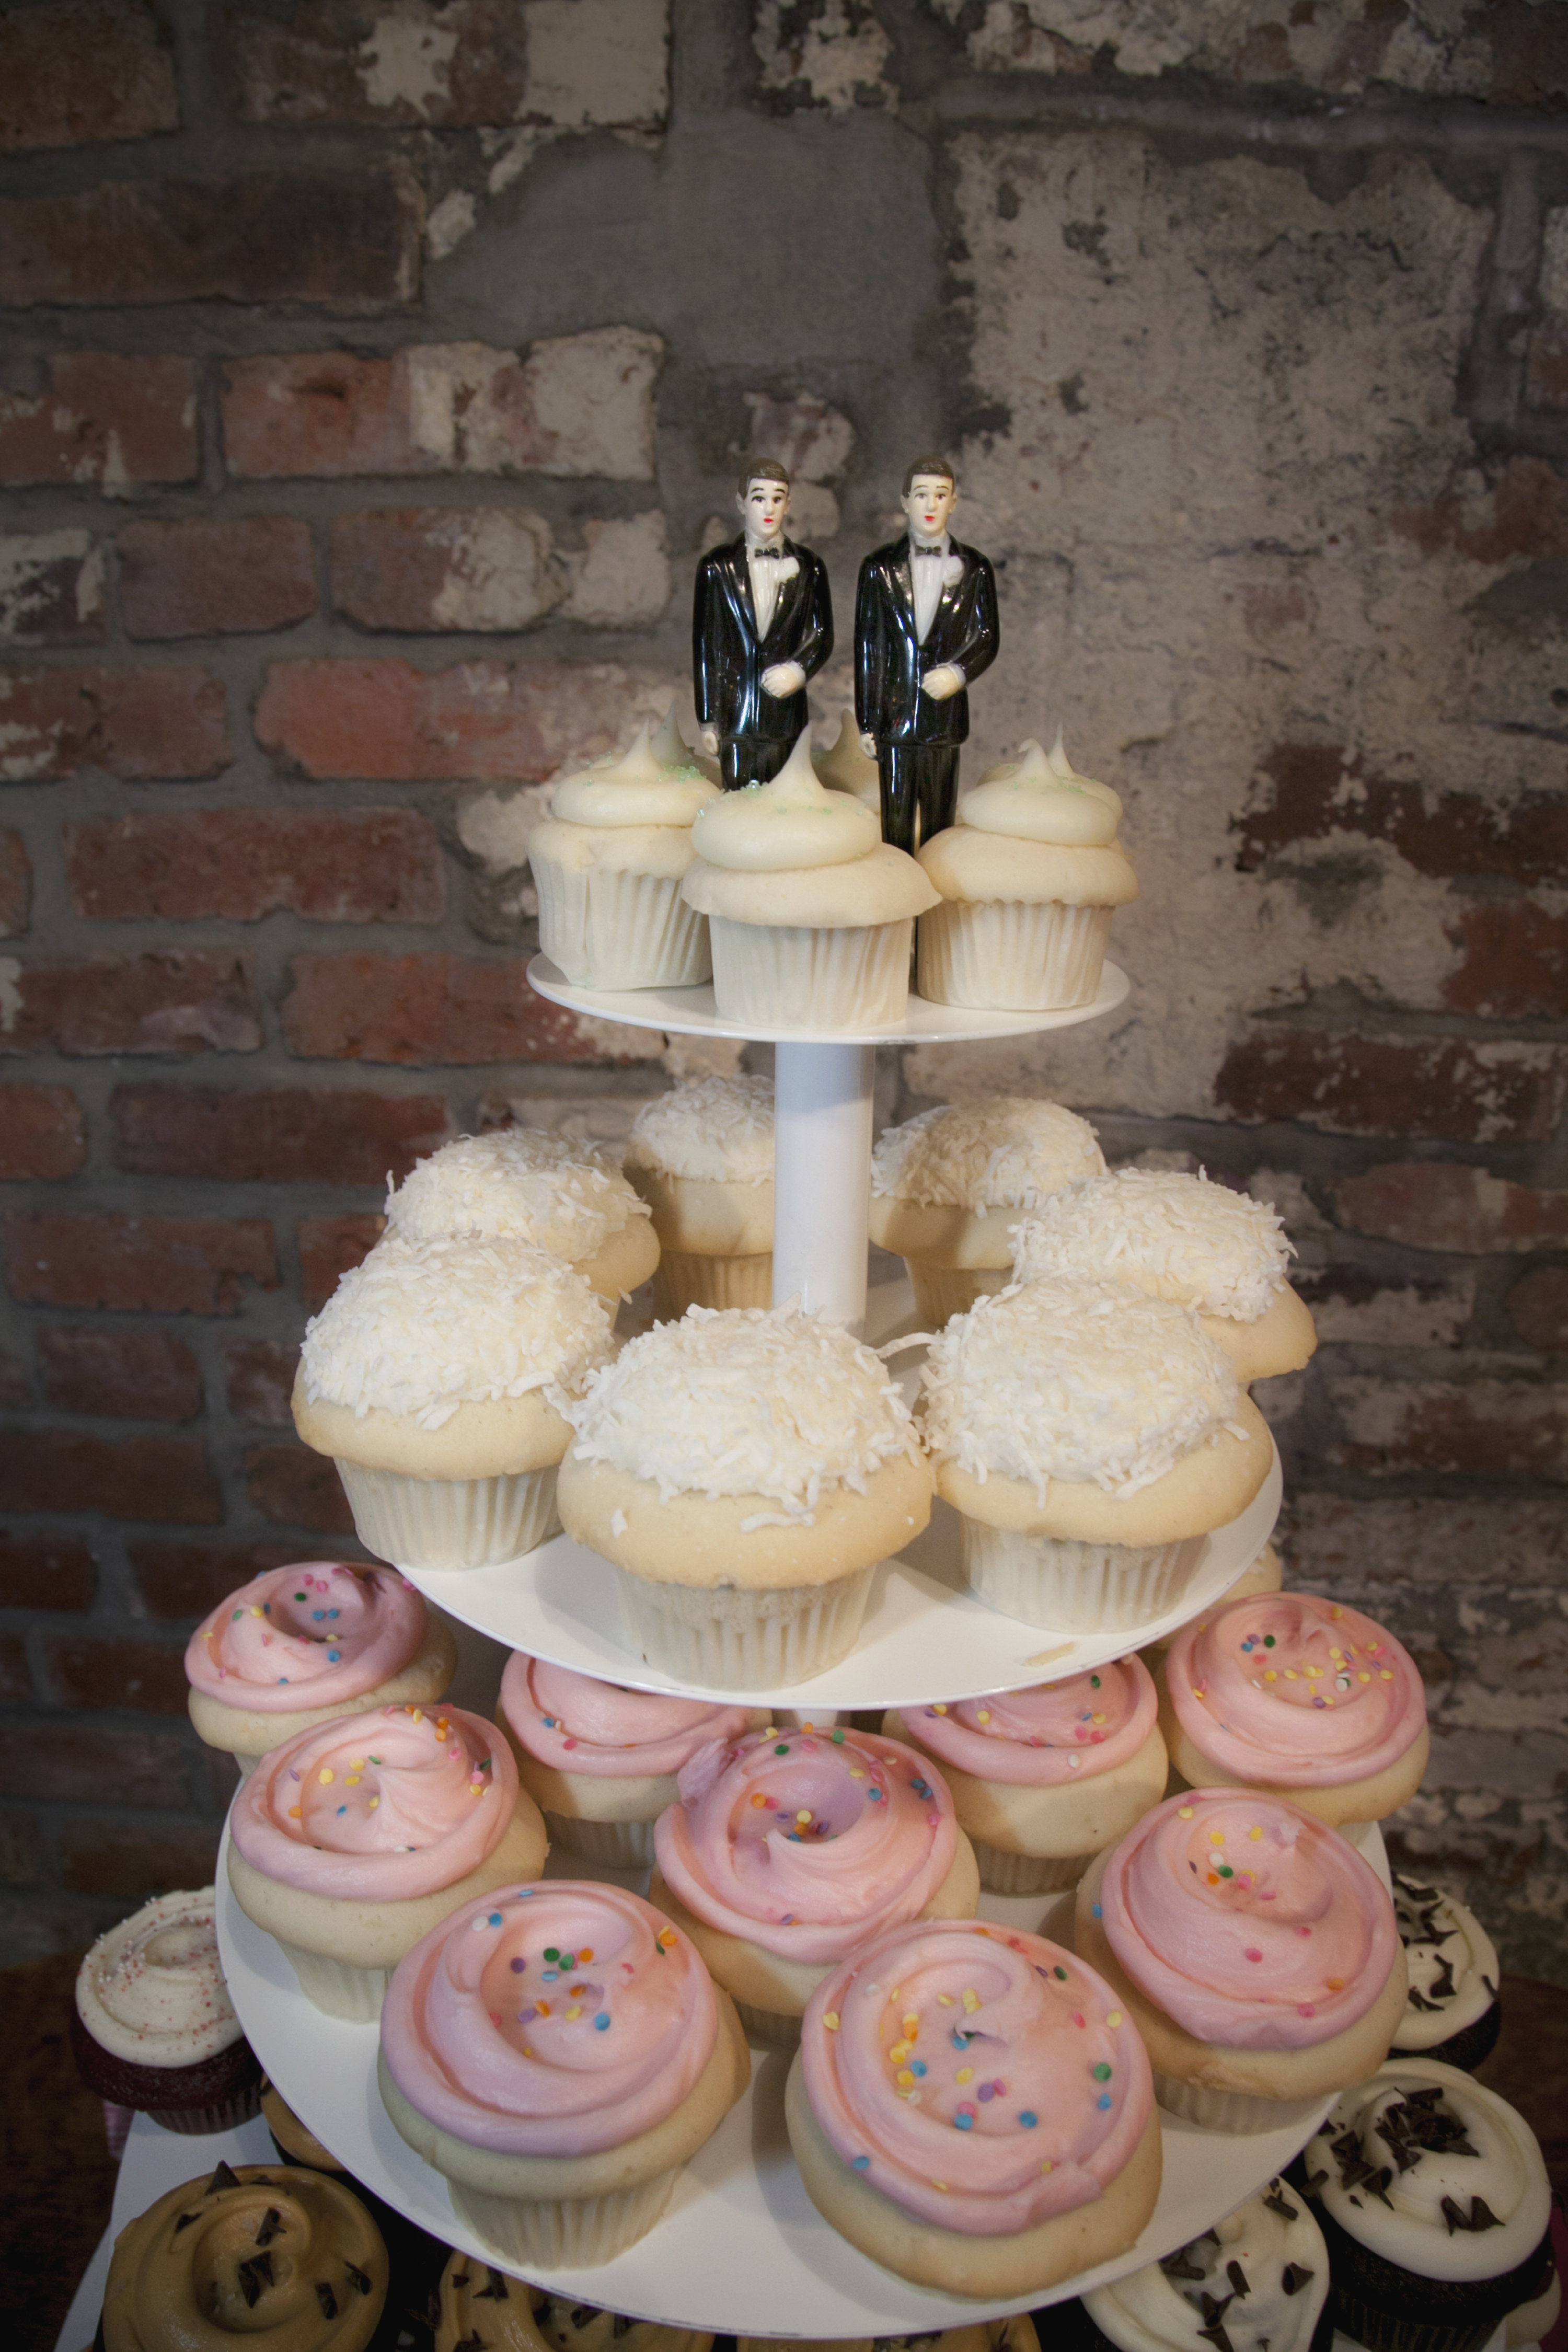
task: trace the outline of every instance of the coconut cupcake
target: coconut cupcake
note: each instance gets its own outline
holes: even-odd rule
[[[492,1725],[459,1710],[395,1707],[310,1730],[262,1759],[237,1796],[231,1813],[228,1871],[235,1895],[248,1917],[278,1940],[312,2004],[332,2016],[374,2021],[393,1969],[448,1913],[493,1887],[538,1874],[548,1851],[542,1816],[519,1783],[511,1753]]]
[[[676,1320],[692,1304],[713,1307],[765,1307],[772,1303],[774,1144],[773,1089],[767,1079],[738,1075],[693,1079],[643,1105],[633,1125],[624,1160],[626,1178],[648,1205],[660,1255],[652,1280],[659,1317]]]
[[[562,1467],[558,1499],[566,1532],[616,1565],[634,1644],[651,1664],[683,1685],[759,1691],[810,1678],[848,1653],[859,1630],[875,1564],[909,1543],[930,1520],[931,1475],[902,1399],[879,1359],[831,1322],[796,1311],[694,1309],[632,1340],[569,1407],[576,1439]]]
[[[913,1287],[917,1317],[932,1329],[1006,1286],[1011,1278],[1013,1225],[1051,1194],[1102,1172],[1105,1165],[1092,1127],[1061,1105],[1021,1096],[1001,1096],[969,1104],[940,1107],[883,1131],[872,1153],[869,1239],[903,1258]]]
[[[763,1732],[710,1743],[679,1772],[679,1801],[661,1814],[654,1831],[658,1860],[648,1898],[689,1934],[718,1982],[731,1993],[747,2032],[771,2046],[795,2046],[808,1998],[831,1967],[885,1929],[914,1919],[971,1916],[980,1892],[975,1863],[941,1773],[903,1743],[849,1729],[784,1731],[771,1726]]]
[[[1394,2036],[1394,2056],[1419,2055],[1469,2072],[1479,2066],[1497,2043],[1501,2026],[1500,1976],[1497,1949],[1474,1913],[1449,1892],[1394,1873],[1393,1891],[1400,1934],[1405,1951],[1409,1980],[1406,2012]]]
[[[1331,2352],[1334,2332],[1328,2312],[1330,2279],[1327,2248],[1308,2200],[1277,2178],[1204,2234],[1163,2258],[1084,2294],[1080,2307],[1088,2326],[1074,2328],[1072,2306],[1058,2307],[1067,2352],[1089,2352],[1100,2343],[1117,2352],[1208,2352],[1221,2328],[1232,2352]]]
[[[228,2129],[258,2112],[261,2074],[228,1995],[217,1947],[214,1887],[162,1895],[96,1939],[79,1968],[69,2026],[72,2052],[87,2086],[100,2099],[148,2114],[166,2129],[187,2136]]]
[[[777,778],[723,795],[701,810],[691,832],[698,856],[681,887],[688,904],[710,920],[715,1003],[721,1017],[741,1024],[806,1029],[880,1026],[900,1021],[906,1009],[913,918],[936,903],[936,894],[912,858],[881,841],[879,820],[869,806],[819,783],[804,734]]]
[[[984,1008],[1044,1010],[1091,1003],[1099,989],[1113,910],[1138,897],[1138,882],[1116,836],[1122,805],[1111,788],[1076,774],[1066,757],[1060,733],[1049,755],[1032,739],[1021,746],[1018,759],[992,769],[959,804],[953,824],[921,845],[919,861],[942,902],[920,919],[919,971],[920,993],[935,1002]]]
[[[1285,1278],[1292,1249],[1272,1208],[1199,1176],[1125,1168],[1055,1194],[1034,1209],[1015,1233],[1014,1279],[1025,1282],[1044,1275],[1075,1272],[1126,1285],[1188,1306],[1227,1353],[1242,1383],[1301,1368],[1316,1350],[1316,1332],[1310,1311]]]
[[[1010,1289],[953,1318],[931,1344],[922,1379],[922,1421],[940,1494],[960,1512],[964,1570],[971,1587],[986,1604],[1034,1626],[1062,1631],[1129,1631],[1178,1604],[1200,1561],[1203,1535],[1236,1517],[1257,1495],[1272,1464],[1272,1439],[1255,1405],[1241,1393],[1228,1360],[1184,1307],[1080,1276],[1061,1275]]]
[[[882,1727],[891,1738],[909,1741],[941,1767],[960,1822],[973,1844],[982,1886],[1006,1895],[1055,1891],[1075,1885],[1089,1860],[1118,1841],[1165,1793],[1167,1754],[1156,1723],[1157,1703],[1152,1679],[1139,1658],[1131,1657],[1050,1685],[889,1712]]]
[[[658,1244],[647,1205],[610,1159],[591,1144],[536,1129],[511,1127],[451,1142],[416,1164],[401,1186],[388,1189],[387,1230],[415,1243],[455,1236],[497,1238],[531,1244],[573,1265],[612,1307],[647,1280],[658,1263]]]
[[[1160,2105],[1205,2127],[1232,2132],[1263,2131],[1309,2116],[1314,2100],[1367,2077],[1383,2063],[1405,2005],[1405,1966],[1389,1895],[1375,1874],[1344,1839],[1290,1805],[1250,1792],[1188,1790],[1151,1810],[1119,1844],[1091,1864],[1078,1891],[1076,1946],[1121,1995],[1151,2055]]]
[[[306,1561],[262,1572],[225,1599],[192,1637],[185,1654],[189,1714],[205,1744],[234,1755],[243,1771],[295,1734],[337,1717],[397,1703],[428,1704],[444,1694],[457,1667],[457,1647],[450,1630],[395,1570],[330,1561]]]
[[[1162,1677],[1162,1721],[1174,1769],[1192,1787],[1226,1784],[1278,1794],[1337,1827],[1381,1820],[1407,1802],[1418,1790],[1430,1753],[1424,1687],[1413,1660],[1390,1633],[1357,1610],[1294,1591],[1228,1601],[1172,1639]]]
[[[583,1276],[541,1250],[510,1239],[411,1240],[390,1234],[342,1278],[326,1307],[307,1327],[293,1396],[295,1426],[306,1445],[335,1458],[362,1542],[383,1557],[414,1568],[473,1567],[512,1558],[542,1541],[554,1528],[555,1472],[572,1433],[552,1400],[574,1391],[611,1350],[610,1314]]]
[[[517,2278],[454,2252],[439,2282],[432,2352],[712,2352],[712,2333],[625,2316]]]

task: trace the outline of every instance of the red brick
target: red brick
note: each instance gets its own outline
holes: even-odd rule
[[[117,541],[121,609],[127,634],[134,639],[173,639],[282,629],[311,615],[317,607],[313,550],[307,524],[290,517],[269,516],[243,519],[132,522],[120,531]]]
[[[360,1090],[292,1089],[238,1091],[153,1084],[118,1087],[111,1099],[116,1165],[130,1173],[189,1177],[226,1181],[310,1182],[382,1186],[391,1171],[400,1176],[449,1136],[446,1099],[437,1096],[396,1097]]]
[[[449,0],[436,8],[425,0],[403,7],[395,22],[407,37],[423,26],[436,32],[441,66],[427,76],[427,90],[415,102],[404,94],[379,96],[370,71],[364,11],[342,0],[305,0],[291,10],[286,23],[256,12],[226,11],[231,66],[241,119],[267,122],[342,122],[463,128],[511,125],[527,115],[526,22],[511,0]]]
[[[1526,398],[1530,405],[1557,408],[1568,407],[1568,319],[1560,314],[1550,314],[1538,324],[1530,338]]]
[[[102,549],[85,530],[65,530],[40,533],[14,533],[0,541],[0,642],[19,646],[102,644],[108,636]]]
[[[69,1892],[111,1897],[131,1906],[150,1888],[195,1888],[212,1884],[216,1868],[220,1829],[216,1822],[155,1827],[136,1823],[133,1828],[119,1818],[76,1817],[61,1822],[58,1833],[60,1883]]]
[[[15,1886],[37,1884],[44,1874],[43,1851],[37,1816],[7,1811],[0,1813],[0,1884]]]
[[[85,1124],[79,1104],[70,1088],[16,1082],[0,1084],[0,1180],[61,1179],[79,1171],[88,1155]]]
[[[95,1558],[87,1544],[78,1538],[0,1529],[0,1607],[82,1614],[92,1606],[98,1581]]]
[[[31,922],[32,868],[22,835],[9,829],[0,832],[0,936],[9,938],[26,934]]]
[[[1330,1398],[1339,1412],[1346,1433],[1327,1458],[1346,1468],[1372,1475],[1463,1475],[1497,1478],[1530,1477],[1568,1483],[1568,1391],[1515,1381],[1480,1381],[1463,1386],[1447,1382],[1411,1383],[1369,1379],[1348,1379],[1330,1383]]]
[[[514,474],[548,467],[554,437],[534,415],[526,365],[514,352],[480,346],[413,345],[387,357],[363,357],[343,351],[266,355],[230,361],[223,370],[221,399],[226,455],[231,473],[239,478],[418,477],[452,473]],[[425,386],[433,382],[442,387],[438,427],[432,425]]]
[[[488,507],[381,509],[336,517],[331,527],[330,551],[333,605],[363,629],[412,632],[484,630],[516,632],[542,619],[560,599],[564,581],[554,562],[549,525],[531,509]]]
[[[16,152],[139,139],[178,129],[180,117],[173,61],[151,9],[129,0],[67,0],[67,4],[9,11],[0,17],[0,150]]]
[[[11,1409],[25,1409],[33,1402],[30,1377],[23,1361],[8,1350],[0,1349],[0,1406]]]
[[[156,1620],[184,1622],[200,1617],[264,1570],[292,1564],[299,1558],[298,1546],[279,1542],[251,1544],[173,1540],[133,1537],[125,1548],[148,1612]]]
[[[1452,1009],[1493,1020],[1559,1019],[1568,1000],[1568,916],[1528,901],[1478,901],[1467,906],[1444,928],[1448,938],[1462,949],[1463,962],[1445,984],[1445,1003]]]
[[[445,880],[438,837],[430,821],[417,811],[396,807],[341,809],[240,806],[216,809],[138,811],[121,816],[95,816],[64,828],[67,873],[74,910],[91,920],[253,920],[281,911],[325,922],[437,923],[445,909]]]
[[[1404,1136],[1470,1143],[1544,1140],[1554,1132],[1568,1093],[1568,1053],[1552,1046],[1424,1037],[1369,1038],[1347,1034],[1271,1027],[1258,1030],[1229,1049],[1214,1083],[1215,1102],[1245,1120],[1297,1121],[1334,1132]]]
[[[1506,1304],[1516,1332],[1525,1346],[1551,1355],[1568,1354],[1568,1265],[1541,1265],[1531,1270],[1509,1293]]]
[[[121,1636],[107,1638],[48,1635],[44,1645],[52,1696],[62,1705],[92,1712],[126,1708],[147,1714],[183,1716],[187,1708],[183,1644]]]
[[[149,1727],[120,1728],[57,1717],[8,1717],[0,1723],[0,1795],[89,1804],[101,1803],[110,1792],[120,1804],[176,1810],[184,1802],[186,1781],[184,1741],[176,1731]]]
[[[380,1214],[365,1213],[331,1217],[301,1219],[295,1229],[300,1261],[301,1303],[310,1312],[315,1312],[333,1292],[342,1275],[362,1262],[385,1229],[385,1218]]]
[[[0,390],[0,481],[12,486],[39,483],[107,484],[112,488],[132,483],[181,482],[195,479],[198,466],[195,363],[187,358],[82,352],[57,354],[43,363],[47,387],[37,395]]]
[[[1568,483],[1549,462],[1531,456],[1510,457],[1485,493],[1478,496],[1468,488],[1449,491],[1426,508],[1394,509],[1390,518],[1393,528],[1428,553],[1453,550],[1482,564],[1494,565],[1518,559],[1553,560],[1568,555]]]
[[[298,1342],[283,1343],[263,1339],[230,1339],[224,1346],[228,1410],[237,1419],[275,1426],[291,1426],[290,1397],[300,1352]]]
[[[543,782],[574,752],[613,746],[631,723],[630,700],[646,680],[614,665],[543,662],[512,667],[495,661],[474,661],[430,673],[396,659],[311,660],[272,665],[257,707],[256,730],[262,746],[289,769],[312,778],[422,781]]]
[[[126,957],[22,964],[12,959],[10,1018],[0,1029],[0,1054],[26,1055],[52,1050],[67,1055],[179,1055],[211,1051],[249,1054],[264,1044],[260,1005],[249,963],[222,951],[176,950]]]
[[[1568,1242],[1568,1191],[1542,1190],[1492,1177],[1484,1170],[1458,1163],[1393,1161],[1341,1181],[1335,1193],[1337,1221],[1348,1229],[1417,1248],[1480,1255],[1502,1251],[1528,1252]]]
[[[409,167],[396,160],[342,173],[310,170],[102,183],[79,193],[0,198],[0,306],[14,308],[220,300],[326,306],[339,311],[372,312],[407,305],[418,296],[423,205],[417,181]]]
[[[187,1342],[173,1331],[72,1326],[40,1326],[36,1339],[45,1398],[58,1410],[76,1414],[171,1423],[189,1421],[202,1409],[203,1386],[199,1365]]]
[[[50,782],[69,778],[85,767],[97,767],[126,782],[196,780],[218,775],[233,757],[223,684],[205,669],[171,667],[117,670],[58,667],[45,669],[9,669],[0,675],[0,782]]]
[[[1239,871],[1255,871],[1270,858],[1305,841],[1347,836],[1388,842],[1416,871],[1444,878],[1497,874],[1526,886],[1568,877],[1568,801],[1561,794],[1523,791],[1506,803],[1493,804],[1474,794],[1425,790],[1421,784],[1365,775],[1360,756],[1331,743],[1281,744],[1262,761],[1255,782],[1254,805],[1231,826],[1241,837],[1236,861]]]
[[[0,1633],[0,1702],[11,1704],[29,1702],[35,1696],[24,1642],[20,1634]]]
[[[334,1536],[352,1536],[354,1531],[353,1517],[332,1460],[300,1445],[274,1444],[247,1447],[244,1458],[247,1489],[252,1504],[268,1522],[291,1525]]]
[[[283,1007],[284,1032],[290,1050],[300,1056],[405,1065],[510,1062],[612,1062],[631,1057],[606,1053],[571,1013],[536,995],[527,984],[524,959],[488,961],[438,952],[400,957],[350,952],[336,957],[302,955],[293,959],[293,989]]]
[[[19,1302],[57,1307],[228,1315],[240,1312],[247,1281],[267,1291],[279,1288],[279,1277],[272,1227],[265,1220],[209,1217],[136,1217],[107,1213],[47,1210],[14,1213],[5,1221],[5,1280]]]
[[[201,1440],[195,1436],[146,1434],[116,1441],[74,1431],[37,1426],[0,1431],[0,1509],[26,1512],[98,1512],[118,1519],[201,1525],[221,1523],[224,1516],[222,1492]]]
[[[1464,31],[1491,53],[1487,97],[1493,104],[1561,113],[1568,95],[1568,26],[1556,10],[1541,8],[1531,0],[1486,0],[1486,5],[1467,11]]]

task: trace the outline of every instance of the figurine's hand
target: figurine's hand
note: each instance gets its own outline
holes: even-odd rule
[[[926,672],[921,678],[921,691],[934,700],[944,700],[962,689],[965,682],[963,672],[952,664],[942,664]]]
[[[716,728],[707,727],[700,730],[700,742],[705,752],[710,757],[717,757],[719,753],[719,737]]]
[[[861,732],[858,739],[861,750],[868,758],[876,759],[878,751],[877,738],[870,732]]]
[[[785,698],[802,689],[805,683],[805,674],[799,663],[790,661],[772,666],[763,673],[762,686],[774,698]]]

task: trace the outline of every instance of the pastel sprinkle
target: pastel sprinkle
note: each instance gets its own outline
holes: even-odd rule
[[[1255,1948],[1247,1948],[1244,1952],[1245,1959],[1252,1963],[1261,1963],[1263,1957],[1262,1951]]]
[[[861,2172],[867,2171],[869,2168],[871,2158],[866,2155],[859,2155],[851,2160],[853,2168]]]
[[[1105,2022],[1109,2028],[1115,2029],[1120,2027],[1123,2021],[1121,2012],[1114,2010],[1108,2013]]]
[[[1178,1819],[1188,1820],[1194,1818],[1194,1808],[1189,1806],[1178,1807]]]
[[[823,2021],[826,2030],[835,2032],[839,2029],[840,2021],[838,2013],[833,2011],[824,2012]]]
[[[952,2120],[955,2127],[963,2131],[972,2129],[974,2119],[973,2114],[962,2110],[955,2114]]]
[[[510,1971],[515,1974],[521,1974],[526,1970],[526,1958],[512,1958],[510,1963]]]
[[[1110,2093],[1102,2093],[1096,2103],[1097,2107],[1100,2112],[1109,2111],[1112,2105],[1112,2100]]]
[[[318,1777],[320,1784],[323,1786],[330,1785],[334,1780],[335,1776],[331,1769],[324,1767],[320,1769]]]
[[[1101,1904],[1096,1903],[1091,1907],[1092,1916],[1098,1920],[1103,1917],[1103,1909]]]
[[[1112,2070],[1109,2063],[1101,2061],[1096,2063],[1091,2070],[1092,2078],[1102,2083],[1110,2079]]]
[[[1033,2110],[1026,2109],[1020,2112],[1018,2121],[1021,2126],[1026,2129],[1033,2129],[1037,2127],[1038,2117]]]
[[[972,2067],[965,2066],[957,2071],[955,2077],[956,2082],[961,2085],[966,2085],[973,2077],[973,2071]]]

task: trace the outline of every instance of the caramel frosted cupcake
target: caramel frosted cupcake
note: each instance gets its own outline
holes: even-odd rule
[[[649,1276],[658,1262],[658,1242],[645,1202],[609,1158],[591,1144],[537,1129],[510,1128],[453,1141],[416,1164],[401,1186],[388,1190],[387,1229],[415,1242],[461,1236],[521,1242],[543,1250],[571,1265],[613,1307]]]
[[[625,2316],[514,2277],[454,2252],[440,2280],[432,2352],[711,2352],[712,2333]]]
[[[94,1941],[78,1970],[70,2026],[71,2049],[87,2086],[100,2098],[146,2113],[165,2128],[180,2134],[201,2134],[230,2128],[258,2112],[260,2070],[229,1999],[218,1951],[215,1914],[216,1889],[161,1895]]]
[[[624,1160],[626,1178],[648,1205],[660,1255],[652,1280],[659,1316],[675,1320],[692,1304],[711,1307],[766,1307],[772,1301],[774,1146],[773,1089],[769,1079],[736,1075],[693,1079],[645,1104],[634,1122]]]

